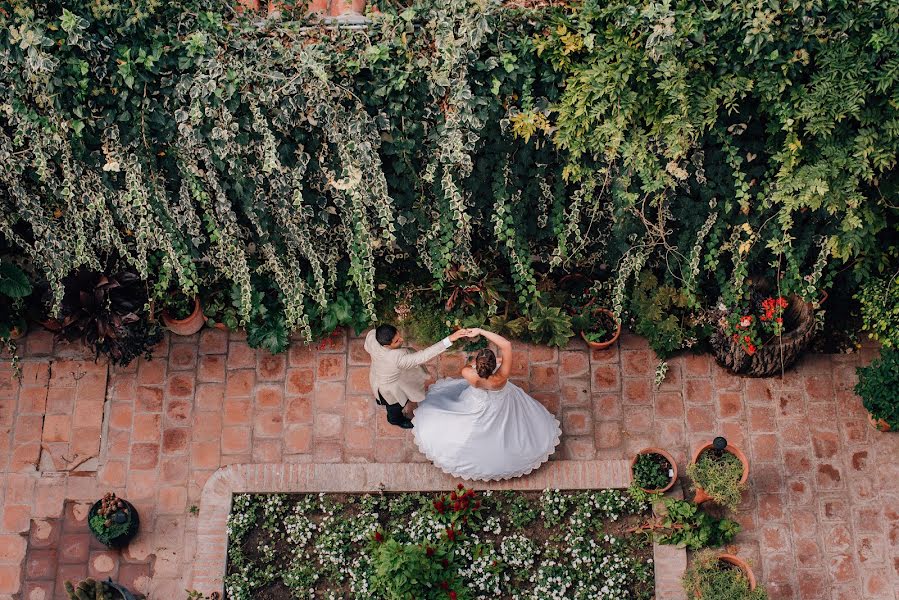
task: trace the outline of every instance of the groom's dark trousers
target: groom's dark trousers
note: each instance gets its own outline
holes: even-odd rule
[[[385,406],[387,414],[387,422],[393,425],[400,425],[408,420],[403,413],[403,407],[399,404],[388,404],[379,392],[377,400],[377,404]]]

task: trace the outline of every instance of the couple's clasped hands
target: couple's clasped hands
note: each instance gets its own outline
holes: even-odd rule
[[[455,342],[462,338],[473,338],[477,337],[481,334],[482,330],[479,328],[463,328],[465,329],[460,329],[454,332],[448,337],[451,342]]]

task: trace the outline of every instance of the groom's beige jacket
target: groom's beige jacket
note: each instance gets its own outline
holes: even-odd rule
[[[447,338],[429,347],[417,352],[407,348],[390,349],[379,344],[375,337],[375,330],[370,330],[366,336],[364,347],[371,357],[371,361],[369,377],[372,390],[376,398],[380,394],[388,404],[399,404],[404,407],[408,401],[421,402],[425,397],[425,383],[427,379],[427,372],[421,365],[445,351],[451,344]]]

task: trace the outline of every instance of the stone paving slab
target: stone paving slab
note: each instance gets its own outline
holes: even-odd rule
[[[383,409],[374,405],[367,387],[367,357],[360,338],[339,334],[314,347],[295,346],[279,357],[249,348],[242,333],[207,329],[194,336],[165,338],[151,360],[140,359],[127,368],[108,367],[74,345],[54,344],[48,332],[32,331],[22,346],[24,380],[16,381],[7,365],[0,367],[0,600],[23,597],[26,552],[33,523],[62,518],[66,501],[90,502],[111,490],[132,501],[141,513],[142,531],[121,558],[150,566],[151,579],[144,590],[152,600],[181,600],[198,547],[205,545],[192,507],[200,507],[204,486],[219,468],[240,464],[295,465],[428,463],[415,447],[411,433],[386,425]],[[623,334],[619,347],[591,353],[579,341],[562,350],[516,344],[512,379],[560,418],[564,434],[555,461],[625,460],[645,446],[666,447],[682,467],[695,447],[720,433],[744,449],[751,462],[750,485],[737,518],[745,528],[735,541],[738,554],[749,559],[774,598],[896,600],[899,578],[899,434],[880,434],[869,427],[861,403],[853,392],[856,366],[869,362],[878,351],[871,346],[854,355],[810,355],[782,378],[744,379],[727,374],[707,356],[682,355],[669,361],[669,374],[658,390],[652,388],[656,359],[642,338]],[[54,462],[52,470],[41,469],[41,443],[67,439],[67,457],[85,427],[87,415],[103,414],[98,455],[74,471]],[[78,370],[106,376],[102,412],[65,410],[64,373]],[[456,375],[466,357],[448,351],[430,365],[432,377]]]

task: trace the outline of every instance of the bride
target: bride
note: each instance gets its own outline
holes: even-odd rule
[[[471,329],[473,336],[482,335],[497,346],[501,354],[500,362],[490,349],[479,350],[474,363],[463,368],[461,372],[462,378],[441,379],[429,388],[425,400],[416,408],[413,420],[415,440],[422,453],[445,472],[466,479],[491,480],[507,479],[528,474],[547,460],[559,443],[561,431],[558,420],[541,405],[508,379],[511,371],[512,359],[511,343],[499,335],[480,329]]]

